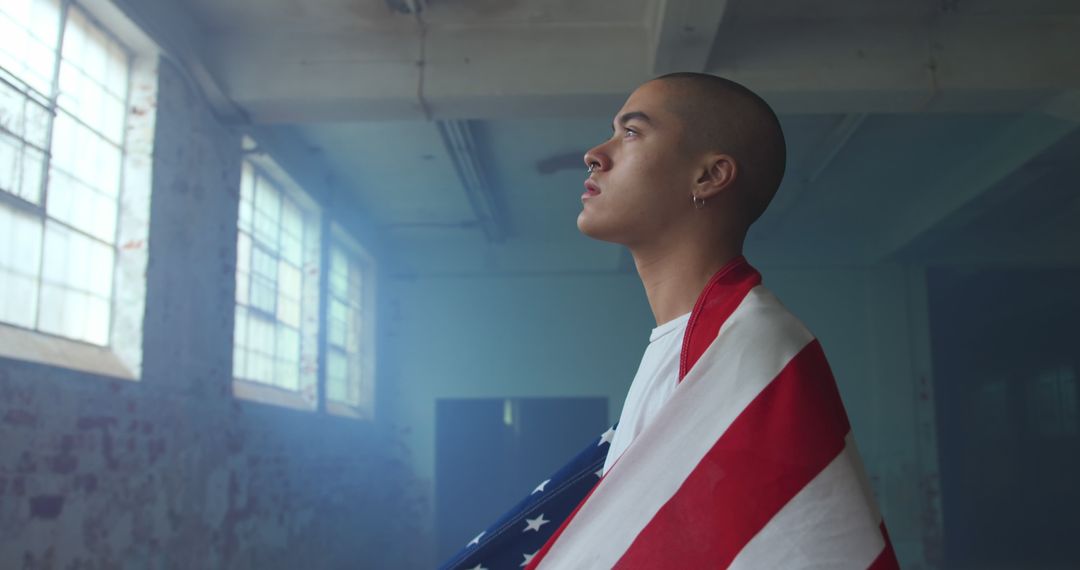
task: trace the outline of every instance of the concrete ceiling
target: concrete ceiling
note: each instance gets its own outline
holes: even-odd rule
[[[574,226],[583,175],[580,154],[609,134],[611,116],[634,86],[656,74],[675,69],[713,72],[742,82],[765,96],[781,114],[790,149],[788,174],[774,205],[751,234],[750,252],[776,261],[857,263],[950,250],[954,257],[994,258],[977,233],[1010,234],[1012,242],[1033,240],[1026,249],[1056,247],[1052,260],[1080,262],[1080,224],[1071,159],[1080,157],[1076,130],[1080,116],[1080,3],[1070,1],[854,0],[193,0],[154,0],[144,11],[150,21],[168,16],[173,53],[189,67],[225,118],[284,133],[312,152],[305,159],[331,174],[336,187],[354,197],[366,219],[395,250],[393,269],[403,275],[428,272],[617,270],[625,261],[618,249],[580,238]],[[1003,227],[1002,212],[1036,193],[1034,202],[1055,207],[1021,209],[1031,220]]]

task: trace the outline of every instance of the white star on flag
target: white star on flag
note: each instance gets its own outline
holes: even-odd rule
[[[602,478],[603,474],[603,469],[602,467],[593,473],[599,478]]]
[[[615,433],[614,427],[610,427],[600,436],[600,440],[597,445],[598,446],[602,445],[606,443],[610,444],[611,443]]]
[[[468,570],[489,570],[480,564],[478,562],[477,566],[467,569]]]
[[[546,479],[548,480],[545,480],[537,486],[531,494],[534,494],[538,492],[544,492],[545,488],[545,487],[550,481],[550,479]]]
[[[521,532],[526,532],[530,530],[539,531],[541,526],[552,521],[549,520],[545,520],[542,512],[538,517],[531,519],[526,518],[526,528]]]
[[[538,551],[531,554],[526,554],[528,553],[523,554],[524,558],[523,562],[520,565],[520,567],[524,567],[528,565],[532,558],[536,555]]]
[[[484,534],[486,534],[486,531],[483,531],[480,533],[469,542],[466,546],[466,548],[470,546],[477,545]]]

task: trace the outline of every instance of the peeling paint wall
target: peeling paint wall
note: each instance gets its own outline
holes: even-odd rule
[[[425,552],[407,539],[419,531],[416,520],[427,507],[417,501],[403,448],[383,425],[257,404],[232,398],[231,369],[237,200],[241,157],[239,135],[218,124],[198,95],[169,64],[161,62],[158,94],[141,381],[133,383],[29,362],[0,359],[0,568],[418,568]]]

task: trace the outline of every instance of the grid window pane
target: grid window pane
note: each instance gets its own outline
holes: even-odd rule
[[[38,92],[46,94],[50,92],[60,21],[60,3],[55,0],[5,0],[0,6],[0,66],[17,76]]]
[[[22,130],[19,134],[30,144],[40,149],[44,149],[48,143],[48,135],[51,116],[46,106],[42,101],[27,99],[23,112]]]
[[[4,133],[0,133],[0,190],[17,194],[16,189],[21,186],[20,178],[22,166],[21,147],[18,140]]]
[[[282,299],[279,303],[278,308],[278,315],[281,322],[289,326],[298,327],[300,323],[300,315],[301,311],[300,304],[297,300]]]
[[[279,191],[263,179],[257,178],[255,187],[254,218],[254,234],[256,239],[262,243],[276,250],[278,245],[281,197]]]
[[[109,308],[107,299],[76,290],[45,283],[41,289],[41,310],[39,316],[39,330],[96,344],[106,344],[109,330]]]
[[[34,148],[24,146],[22,150],[20,180],[15,194],[31,203],[39,204],[42,196],[42,178],[45,156],[43,152]]]
[[[348,310],[347,305],[338,299],[331,297],[328,307],[328,342],[333,345],[343,347],[345,343],[346,335],[346,325]]]
[[[0,190],[14,195],[33,204],[39,204],[41,199],[41,172],[44,155],[38,150],[31,148],[5,133],[0,133]]]
[[[122,117],[124,110],[124,94],[114,94],[102,83],[87,75],[73,63],[66,59],[61,63],[60,82],[60,91],[58,97],[58,103],[61,108],[77,116],[90,129],[101,135],[114,144],[122,143],[123,128]]]
[[[341,244],[335,243],[331,248],[329,279],[330,297],[328,301],[327,330],[328,353],[327,358],[327,399],[355,406],[361,404],[365,365],[364,326],[363,269],[359,257]]]
[[[331,254],[330,287],[330,292],[334,295],[340,297],[345,297],[348,293],[348,265],[347,258],[344,252],[337,248],[334,248]]]
[[[36,277],[40,266],[40,253],[42,229],[42,224],[40,218],[28,213],[0,204],[0,267],[10,272],[30,277]]]
[[[47,211],[50,216],[107,243],[114,243],[117,219],[117,203],[114,197],[107,196],[62,171],[54,170],[50,174],[50,184]]]
[[[267,355],[272,355],[274,351],[274,328],[273,324],[264,318],[252,315],[249,325],[249,338],[250,346],[253,351]]]
[[[0,129],[17,139],[22,138],[28,143],[40,149],[44,149],[46,144],[49,125],[49,115],[46,102],[39,97],[32,96],[11,83],[19,83],[2,81],[0,85]]]
[[[47,139],[49,116],[43,101],[28,94],[25,88],[20,89],[14,84],[19,82],[14,80],[11,84],[0,81],[0,190],[13,194],[33,204],[40,204],[43,165],[45,157],[44,150]]]
[[[361,344],[362,336],[362,314],[360,308],[355,308],[349,313],[346,325],[346,331],[345,348],[349,351],[359,353],[362,348]]]
[[[13,273],[4,269],[0,269],[0,296],[3,300],[0,306],[0,320],[23,327],[32,328],[35,324],[38,296],[38,284],[36,279],[19,274]]]
[[[327,355],[326,388],[327,398],[332,401],[343,402],[348,401],[348,360],[346,356],[343,352],[336,350],[330,350]]]
[[[298,368],[300,349],[299,351],[300,341],[298,331],[290,327],[279,326],[277,329],[277,356],[280,361],[290,363],[297,372]]]
[[[0,204],[0,320],[32,329],[35,323],[38,297],[37,276],[40,264],[42,227],[40,218]]]
[[[301,239],[283,232],[280,237],[281,241],[281,253],[283,260],[287,261],[292,264],[299,266],[302,262],[302,244]]]
[[[251,306],[270,314],[275,314],[274,286],[273,282],[261,276],[256,275],[251,278]]]
[[[97,344],[107,344],[110,322],[109,302],[111,294],[115,252],[113,248],[69,228],[47,220],[45,227],[45,237],[41,278],[42,286],[38,330]]]
[[[234,377],[261,383],[299,393],[313,393],[315,368],[301,364],[315,358],[303,356],[306,338],[304,315],[314,315],[318,306],[318,297],[310,295],[312,287],[317,287],[317,270],[306,274],[302,267],[318,267],[317,251],[304,251],[304,237],[316,225],[309,214],[260,170],[245,162],[241,173],[237,247],[237,317],[234,354]]]
[[[271,281],[276,281],[278,264],[273,253],[262,247],[254,247],[252,254],[252,266],[254,274],[265,278]]]
[[[111,300],[116,256],[115,239],[123,157],[123,138],[130,58],[125,49],[88,18],[78,7],[53,0],[6,0],[0,7],[0,180],[0,189],[27,202],[25,211],[16,213],[8,208],[0,219],[0,234],[7,244],[0,250],[0,272],[5,283],[1,321],[100,345],[108,344],[111,321]],[[58,72],[60,81],[55,92],[52,79]],[[55,117],[49,109],[58,106]],[[63,43],[61,58],[56,52]]]
[[[104,138],[68,113],[62,111],[57,114],[54,130],[54,137],[52,166],[77,179],[86,185],[109,197],[114,198],[118,195],[121,171],[122,153],[116,145]]]
[[[301,293],[301,273],[298,267],[282,259],[279,263],[279,291],[282,298],[287,299],[294,300],[299,298]]]
[[[112,248],[80,233],[50,221],[46,223],[45,232],[44,262],[42,272],[42,281],[62,287],[74,289],[105,297],[110,296],[112,284],[113,265],[115,253]]]
[[[281,388],[292,391],[299,391],[299,370],[295,363],[278,360],[275,366],[275,377],[274,384]]]

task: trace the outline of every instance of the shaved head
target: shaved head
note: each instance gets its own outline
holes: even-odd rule
[[[662,75],[655,79],[674,89],[677,96],[668,103],[670,110],[684,121],[686,150],[692,152],[716,152],[730,155],[735,161],[739,170],[737,185],[746,226],[750,225],[763,213],[777,191],[784,174],[786,159],[786,145],[780,124],[774,112],[762,98],[738,83],[709,74],[685,72]]]

